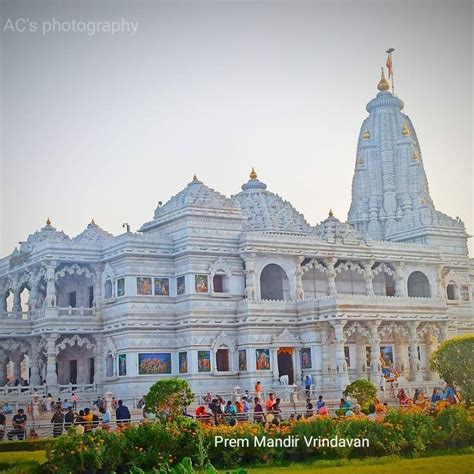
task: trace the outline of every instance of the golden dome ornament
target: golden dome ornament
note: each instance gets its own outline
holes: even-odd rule
[[[257,179],[257,174],[253,166],[252,169],[249,175],[250,179],[254,180]]]
[[[390,86],[384,75],[383,66],[381,69],[381,78],[377,86],[378,90],[382,92],[388,91],[390,87]]]
[[[405,122],[402,129],[402,133],[404,137],[406,137],[410,135],[410,131],[406,122]]]
[[[369,131],[370,130],[366,129],[363,134],[363,138],[366,140],[370,139],[370,135],[371,136]]]

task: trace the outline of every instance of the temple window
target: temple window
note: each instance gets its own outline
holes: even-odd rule
[[[395,282],[392,276],[382,271],[376,275],[373,279],[373,286],[375,295],[382,296],[395,296]]]
[[[91,308],[93,307],[94,301],[94,288],[93,286],[89,286],[88,289],[88,307]]]
[[[216,353],[216,365],[217,371],[222,372],[230,371],[229,370],[229,351],[226,347],[222,349],[218,349]]]
[[[68,298],[69,302],[68,306],[75,308],[76,306],[76,291],[72,291],[68,293]]]
[[[113,294],[113,288],[112,281],[109,279],[108,278],[105,282],[105,286],[104,291],[106,300],[107,299],[112,298]]]
[[[408,279],[407,285],[408,293],[408,297],[431,297],[431,293],[429,281],[425,274],[419,271],[414,271],[416,272],[411,273]]]
[[[29,304],[30,292],[28,288],[24,287],[21,292],[20,297],[21,306],[22,312],[28,312],[29,308]]]
[[[225,293],[229,292],[229,280],[226,274],[224,273],[218,273],[213,276],[213,292],[216,293]]]
[[[455,282],[451,281],[450,281],[446,288],[447,298],[449,300],[455,300],[459,299],[458,296],[457,286]]]
[[[6,304],[6,309],[8,312],[12,312],[13,310],[13,304],[14,296],[12,291],[10,290],[8,290],[6,294],[5,300]]]
[[[338,294],[347,294],[351,295],[360,294],[366,294],[366,284],[363,275],[356,270],[349,268],[347,269],[343,269],[337,274],[336,281],[336,289]]]
[[[123,278],[119,278],[117,281],[117,286],[116,291],[117,297],[121,297],[125,295],[125,279]]]
[[[114,359],[111,353],[108,353],[106,360],[106,376],[109,377],[113,377],[114,373]]]
[[[266,300],[289,300],[289,283],[288,278],[284,270],[278,264],[268,264],[263,270],[260,276],[261,299]]]

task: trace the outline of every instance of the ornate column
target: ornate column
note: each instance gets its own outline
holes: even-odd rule
[[[442,265],[438,265],[436,271],[435,286],[436,284],[435,292],[436,290],[436,295],[431,295],[440,298],[444,298],[445,293],[445,289],[443,287],[443,282],[442,273],[443,267]]]
[[[421,365],[420,361],[418,357],[418,345],[417,330],[419,323],[415,321],[409,323],[409,343],[410,365],[410,376],[412,380],[418,381],[422,381],[423,377],[421,371]]]
[[[103,363],[104,359],[103,348],[103,342],[100,336],[95,336],[95,345],[96,347],[94,357],[94,384],[98,385],[102,384],[103,380]]]
[[[407,291],[404,282],[403,272],[404,268],[404,263],[402,262],[398,262],[394,264],[395,272],[395,296],[400,297],[406,296],[407,295]]]
[[[0,386],[4,386],[6,384],[7,380],[7,379],[6,356],[4,351],[0,349]]]
[[[99,266],[95,266],[93,267],[95,278],[93,289],[94,293],[93,298],[93,306],[96,310],[100,309],[102,300],[101,295],[102,291],[102,273]]]
[[[369,326],[371,338],[370,367],[370,379],[377,387],[379,384],[381,371],[380,356],[380,340],[378,332],[378,328],[380,324],[380,321],[371,321]]]
[[[11,360],[13,363],[13,380],[15,381],[20,379],[21,377],[21,363],[23,358],[23,354],[20,352],[11,356]]]
[[[272,361],[271,366],[273,377],[273,386],[276,387],[280,385],[279,375],[278,362],[278,349],[279,348],[275,347],[271,349],[272,353]]]
[[[330,382],[329,377],[329,334],[328,329],[325,324],[320,328],[321,340],[321,349],[322,354],[321,371],[322,386],[324,387]]]
[[[20,313],[22,312],[21,301],[21,288],[20,284],[17,279],[14,284],[13,295],[13,307],[12,309],[14,313]]]
[[[296,294],[295,296],[296,300],[300,300],[304,299],[304,288],[302,278],[303,274],[303,270],[302,269],[301,264],[304,260],[304,258],[305,257],[299,256],[295,258],[295,279],[296,285],[295,283]]]
[[[246,286],[245,291],[246,298],[250,300],[260,299],[260,295],[256,295],[256,286],[255,263],[255,254],[248,254],[243,257],[245,262],[245,270],[244,270]]]
[[[373,279],[374,275],[372,269],[373,266],[375,262],[374,260],[370,260],[370,261],[363,263],[364,269],[365,271],[364,278],[366,285],[366,295],[370,296],[374,296],[375,295],[373,285]]]
[[[294,383],[298,385],[300,385],[302,381],[301,357],[301,353],[299,348],[295,347],[293,348],[294,358],[294,362],[295,372]]]
[[[30,319],[33,319],[35,314],[34,314],[37,308],[38,292],[38,277],[37,272],[32,272],[32,274],[30,284],[31,288],[30,289],[29,300],[28,305],[29,309],[29,313]]]
[[[336,276],[335,265],[337,262],[337,258],[329,258],[324,260],[327,269],[328,287],[328,295],[330,296],[334,296],[337,294],[336,287],[336,281],[335,283]]]
[[[46,305],[45,316],[56,316],[57,314],[55,309],[57,305],[57,300],[55,280],[55,269],[58,263],[53,261],[48,263],[45,267],[46,271],[45,279],[47,284],[46,289]]]
[[[345,358],[344,348],[344,344],[345,340],[343,332],[346,321],[331,321],[331,325],[332,325],[335,331],[336,353],[336,383],[338,387],[342,392],[349,383],[349,379],[347,369],[347,364]]]
[[[46,336],[47,363],[46,374],[46,384],[49,386],[55,386],[58,384],[58,380],[56,370],[56,362],[57,358],[56,351],[56,342],[58,335],[56,334],[50,334]]]
[[[358,337],[356,345],[356,360],[357,368],[356,366],[357,374],[357,379],[367,379],[367,373],[366,368],[367,370],[366,343],[362,337]]]
[[[33,339],[30,343],[31,348],[30,352],[31,370],[30,381],[30,385],[35,386],[40,385],[39,362],[39,342]]]
[[[425,336],[425,340],[426,360],[426,380],[430,381],[431,380],[433,379],[433,374],[430,368],[430,358],[433,351],[433,345],[434,341],[432,332],[430,329]]]

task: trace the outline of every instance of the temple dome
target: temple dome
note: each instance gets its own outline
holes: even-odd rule
[[[88,225],[85,230],[72,239],[73,242],[78,243],[92,243],[97,244],[109,239],[114,238],[112,234],[106,231],[96,224],[93,219]]]
[[[319,224],[311,229],[311,234],[325,240],[343,239],[344,241],[353,240],[361,241],[366,239],[356,229],[349,224],[341,222],[340,220],[333,215],[331,210],[328,217]]]
[[[193,180],[181,191],[172,197],[163,205],[159,204],[155,210],[153,220],[144,224],[139,231],[145,231],[155,227],[164,222],[189,212],[196,214],[212,216],[237,217],[241,218],[241,214],[239,209],[235,202],[222,194],[207,186],[194,175]]]
[[[57,231],[55,227],[51,223],[50,219],[48,218],[45,226],[38,231],[34,233],[29,235],[26,242],[22,242],[20,247],[20,251],[25,252],[32,251],[34,247],[45,242],[49,243],[62,242],[68,241],[71,239],[62,231]]]
[[[266,184],[258,180],[255,172],[252,168],[249,181],[241,186],[242,191],[233,197],[234,201],[239,205],[243,214],[247,219],[244,225],[244,229],[254,231],[275,232],[296,234],[294,233],[307,234],[311,230],[303,215],[296,210],[290,203],[279,196],[267,190]]]

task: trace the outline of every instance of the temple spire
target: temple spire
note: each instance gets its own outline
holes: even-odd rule
[[[254,180],[257,179],[257,174],[253,166],[252,169],[249,175],[250,179]]]
[[[390,86],[384,75],[383,66],[381,69],[381,78],[377,86],[378,90],[382,92],[387,91],[389,90]]]

